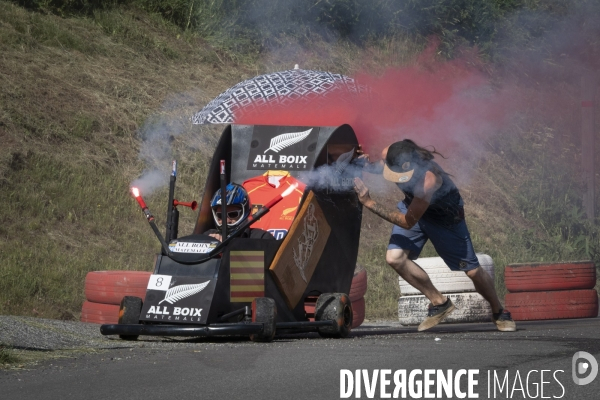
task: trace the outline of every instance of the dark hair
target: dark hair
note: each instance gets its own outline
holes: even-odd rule
[[[407,142],[408,143],[414,147],[413,152],[417,154],[419,158],[425,161],[429,161],[433,159],[435,157],[434,154],[436,154],[443,158],[446,158],[433,147],[433,151],[431,151],[423,147],[418,146],[415,142],[410,139],[404,139],[403,142]]]
[[[441,153],[437,152],[435,148],[431,151],[425,148],[419,146],[413,141],[409,139],[404,139],[389,146],[386,158],[386,163],[390,169],[397,172],[401,172],[396,169],[399,168],[407,161],[418,165],[419,164],[437,174],[441,174],[444,173],[436,163],[431,162],[434,158],[436,154],[446,159]]]

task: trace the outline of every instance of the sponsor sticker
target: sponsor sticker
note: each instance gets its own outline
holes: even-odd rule
[[[310,169],[314,162],[316,146],[318,136],[319,128],[293,127],[256,126],[254,129],[248,161],[247,169],[252,170],[265,170],[269,169],[288,170],[301,170]]]
[[[145,298],[139,320],[148,321],[178,323],[205,323],[207,318],[207,312],[210,308],[217,280],[210,279],[210,277],[186,277],[155,274],[150,277]]]
[[[217,246],[218,242],[205,243],[201,243],[183,242],[177,241],[179,242],[173,242],[169,244],[169,248],[172,252],[185,253],[208,253],[214,249]]]

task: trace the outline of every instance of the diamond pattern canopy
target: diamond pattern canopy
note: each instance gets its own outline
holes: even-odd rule
[[[192,117],[193,124],[205,124],[234,123],[234,117],[236,113],[240,114],[251,111],[258,107],[268,104],[275,106],[283,106],[295,101],[311,101],[319,98],[323,98],[339,90],[345,90],[350,93],[357,93],[361,89],[352,78],[343,75],[320,71],[294,69],[257,76],[239,83],[222,93],[210,102],[201,110]]]

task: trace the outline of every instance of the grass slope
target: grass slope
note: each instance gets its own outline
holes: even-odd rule
[[[302,67],[348,73],[361,69],[375,70],[408,62],[422,49],[422,44],[398,37],[362,48],[343,42],[332,44],[315,39],[309,48],[292,43],[270,54],[232,53],[189,33],[183,32],[154,16],[129,8],[96,13],[93,18],[66,18],[29,12],[7,1],[0,1],[0,205],[0,313],[71,319],[77,318],[84,298],[83,284],[86,273],[95,270],[151,270],[153,255],[160,248],[128,191],[129,184],[148,166],[140,158],[140,148],[147,132],[164,131],[172,149],[166,157],[180,160],[177,197],[183,200],[199,198],[211,154],[222,127],[204,128],[189,124],[190,115],[227,87],[262,72],[291,68],[282,62],[301,59]],[[579,247],[565,254],[526,247],[521,238],[533,234],[546,244],[550,235],[519,211],[515,185],[501,185],[507,175],[514,176],[497,150],[480,165],[468,187],[463,189],[476,250],[490,254],[496,262],[498,290],[503,293],[502,269],[509,262],[584,256]],[[366,212],[358,261],[368,268],[367,318],[395,318],[399,292],[396,275],[385,263],[384,256],[391,225]],[[145,199],[161,225],[166,201],[166,188]],[[195,215],[183,210],[180,232],[190,232]],[[148,162],[164,162],[165,155],[159,155]],[[422,256],[436,255],[429,245]],[[386,200],[397,202],[393,193]]]

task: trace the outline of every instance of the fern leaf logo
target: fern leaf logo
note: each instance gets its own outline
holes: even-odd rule
[[[279,135],[271,139],[270,143],[270,147],[263,152],[265,153],[271,149],[277,153],[281,150],[292,145],[297,143],[303,140],[308,137],[312,130],[312,128],[305,131],[288,133]]]
[[[210,280],[204,283],[196,284],[180,285],[172,288],[167,291],[164,299],[159,302],[159,304],[165,301],[171,304],[173,304],[178,301],[191,296],[198,293],[204,289],[210,282]]]

